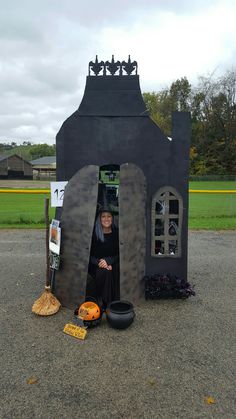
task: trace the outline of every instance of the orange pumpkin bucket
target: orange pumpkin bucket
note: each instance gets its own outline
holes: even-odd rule
[[[95,302],[89,301],[85,301],[87,302],[82,303],[79,308],[75,310],[75,317],[83,321],[84,325],[88,327],[97,326],[100,322],[102,318],[102,315],[100,307]]]

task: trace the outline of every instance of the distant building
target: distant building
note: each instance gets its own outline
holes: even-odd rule
[[[16,154],[8,156],[4,155],[0,155],[0,179],[33,179],[33,169],[31,163]]]
[[[30,161],[31,164],[33,168],[33,172],[34,178],[54,178],[56,175],[56,156],[47,156],[40,158]]]

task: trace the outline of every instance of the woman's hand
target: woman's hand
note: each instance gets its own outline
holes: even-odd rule
[[[107,263],[104,259],[100,259],[98,265],[101,269],[102,268],[107,269],[108,267]]]
[[[108,265],[106,261],[107,260],[101,259],[100,260],[98,264],[99,267],[102,268],[109,270],[112,270],[112,265]]]

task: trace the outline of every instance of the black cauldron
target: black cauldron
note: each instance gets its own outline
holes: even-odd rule
[[[106,310],[106,316],[109,323],[111,327],[118,329],[124,329],[130,326],[132,323],[134,319],[135,315],[133,307],[133,304],[127,301],[120,301],[116,300],[118,301],[114,301],[109,304]]]

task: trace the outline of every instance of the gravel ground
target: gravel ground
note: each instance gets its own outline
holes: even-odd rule
[[[104,318],[100,327],[89,331],[85,342],[63,334],[63,326],[72,319],[72,312],[64,307],[56,315],[46,318],[38,317],[31,313],[32,302],[43,292],[45,276],[44,231],[0,230],[0,280],[1,348],[1,397],[0,418],[40,418],[45,419],[72,418],[118,418],[235,418],[235,327],[234,319],[235,309],[235,286],[236,270],[235,266],[236,232],[191,232],[189,239],[189,281],[195,285],[197,295],[187,300],[143,301],[135,307],[136,317],[132,326],[125,331],[111,329]],[[207,404],[206,397],[212,397],[216,403]],[[35,378],[35,384],[27,384],[28,378]]]

